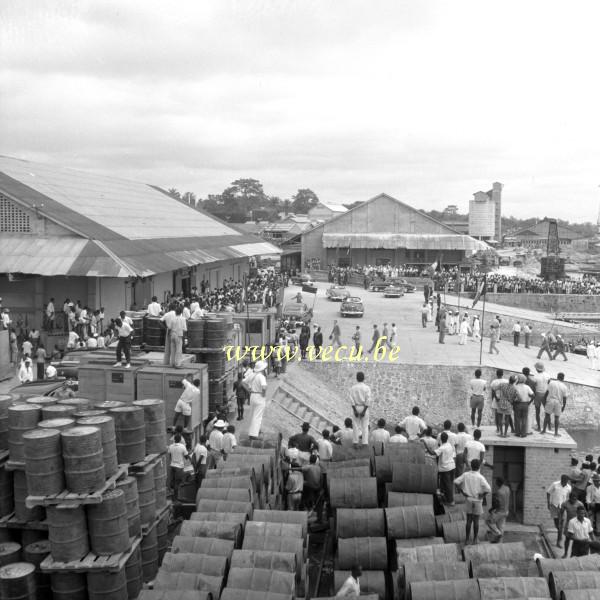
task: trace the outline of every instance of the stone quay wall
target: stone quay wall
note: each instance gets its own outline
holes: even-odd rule
[[[341,419],[340,427],[343,423],[343,417],[350,416],[349,390],[356,381],[356,372],[362,370],[365,374],[365,381],[372,389],[373,403],[370,419],[372,423],[383,417],[389,425],[395,425],[411,412],[413,406],[419,406],[423,417],[432,427],[441,427],[445,419],[450,419],[454,425],[459,422],[470,423],[468,384],[478,366],[439,366],[380,363],[323,363],[307,361],[300,363],[300,367],[313,375],[319,382],[318,389],[312,384],[310,393],[316,408],[321,410],[336,422]],[[600,426],[600,389],[566,382],[569,392],[566,411],[561,418],[561,426],[573,429],[589,429]],[[486,400],[482,424],[494,425],[489,396]],[[495,368],[483,367],[482,377],[488,382],[495,379]],[[504,370],[507,377],[514,372]]]
[[[486,296],[488,302],[514,307],[551,313],[560,312],[584,312],[591,313],[600,312],[600,296],[596,295],[560,294],[514,293],[498,293],[488,292]]]

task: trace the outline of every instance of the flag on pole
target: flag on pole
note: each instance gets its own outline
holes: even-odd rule
[[[487,289],[486,281],[487,277],[485,274],[484,277],[478,287],[477,292],[473,301],[472,308],[474,308],[477,303],[481,297],[481,296],[486,294]]]

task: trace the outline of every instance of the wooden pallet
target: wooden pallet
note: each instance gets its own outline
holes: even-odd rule
[[[128,466],[128,471],[130,475],[137,475],[146,474],[149,470],[153,469],[158,459],[159,459],[166,453],[156,453],[154,454],[150,454],[145,457],[143,461],[140,461],[136,463],[130,463]]]
[[[125,564],[139,545],[141,541],[141,535],[131,539],[131,548],[126,552],[107,555],[98,555],[90,552],[83,559],[67,562],[63,562],[55,561],[50,555],[45,558],[40,565],[41,570],[46,573],[69,572],[76,572],[83,573],[93,571],[100,571],[117,572],[124,568]]]
[[[56,494],[45,496],[37,496],[31,495],[26,497],[25,503],[28,508],[32,508],[36,506],[56,506],[59,508],[73,508],[81,505],[98,504],[102,502],[102,497],[105,492],[114,489],[118,480],[127,474],[127,465],[119,465],[117,473],[106,480],[104,486],[99,490],[89,493],[73,493],[66,490]]]
[[[0,519],[0,528],[11,529],[29,530],[46,531],[48,530],[48,525],[47,521],[22,521],[16,518],[15,514],[14,512],[1,518]]]
[[[9,471],[20,470],[25,470],[25,462],[10,460],[11,459],[7,460],[5,464],[5,468]]]
[[[158,524],[158,522],[162,519],[166,513],[170,511],[172,507],[172,502],[167,500],[167,505],[162,508],[157,510],[155,518],[152,523],[148,524],[141,524],[141,534],[143,538]]]

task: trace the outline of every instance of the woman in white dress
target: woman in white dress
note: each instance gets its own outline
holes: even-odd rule
[[[480,329],[480,324],[479,317],[475,315],[473,322],[473,328],[472,326],[473,334],[473,340],[475,341],[479,341],[481,340]]]
[[[259,435],[266,403],[266,398],[267,382],[264,372],[267,367],[267,362],[261,360],[256,363],[253,373],[245,380],[249,387],[250,391],[250,421],[248,433],[249,438],[253,439],[257,439]]]

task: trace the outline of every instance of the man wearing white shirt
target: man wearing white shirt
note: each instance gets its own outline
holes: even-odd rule
[[[162,310],[161,306],[158,302],[156,296],[153,296],[151,302],[147,308],[147,312],[148,316],[153,317],[160,317]]]
[[[173,496],[176,501],[178,497],[179,484],[183,482],[184,476],[185,459],[187,458],[188,454],[186,446],[182,442],[181,434],[175,434],[173,443],[169,446],[167,451],[170,457],[171,484],[173,489]]]
[[[358,565],[354,565],[352,568],[351,575],[345,581],[335,597],[337,599],[357,600],[360,595],[360,586],[359,579],[362,574],[362,568]]]
[[[443,425],[444,429],[443,431],[447,434],[448,442],[454,449],[456,446],[456,437],[457,437],[455,433],[451,431],[452,424],[450,420],[446,420]],[[438,445],[442,445],[441,438],[441,433],[437,436]]]
[[[369,409],[371,402],[371,391],[369,386],[364,383],[364,373],[360,370],[356,375],[357,382],[351,387],[350,394],[350,398],[353,417],[353,421],[354,437],[353,441],[356,446],[359,442],[359,435],[362,434],[362,445],[367,446],[369,442]]]
[[[177,402],[174,411],[173,426],[175,427],[180,418],[183,417],[183,424],[184,428],[188,428],[190,424],[192,413],[192,404],[195,399],[200,400],[200,389],[199,391],[200,380],[196,379],[191,382],[188,376],[182,380],[182,383],[184,390]]]
[[[561,541],[564,527],[561,521],[561,507],[568,499],[572,489],[570,484],[568,475],[562,474],[560,480],[554,481],[546,490],[548,509],[556,527],[558,532],[557,543],[557,547],[562,548]]]
[[[466,543],[469,543],[471,527],[473,525],[473,544],[478,544],[479,522],[480,517],[483,513],[483,499],[485,495],[491,492],[491,488],[489,484],[479,471],[480,465],[479,461],[476,459],[471,461],[470,470],[465,472],[459,477],[454,480],[454,484],[459,488],[466,497],[466,511],[467,515],[466,526]]]
[[[521,326],[519,321],[517,321],[513,326],[512,333],[513,331],[513,342],[515,347],[518,347],[519,345],[520,336],[521,332]]]
[[[130,348],[132,328],[130,327],[128,323],[123,322],[120,318],[116,318],[115,323],[117,328],[118,340],[116,351],[116,356],[117,362],[113,365],[116,367],[121,365],[126,368],[130,368]],[[125,363],[122,363],[122,356],[123,352],[125,356]]]
[[[469,384],[470,398],[471,418],[472,426],[475,426],[475,417],[477,413],[477,428],[481,425],[483,406],[484,408],[484,395],[487,389],[487,382],[481,378],[482,372],[479,368],[474,372],[475,378],[471,380]]]
[[[445,498],[445,502],[451,506],[454,506],[454,490],[455,454],[455,449],[448,441],[448,435],[445,430],[440,437],[441,445],[434,451],[438,458],[438,464],[439,486],[442,493]]]
[[[590,548],[590,541],[594,541],[595,539],[590,519],[586,517],[585,507],[582,505],[577,508],[577,516],[571,519],[568,524],[567,533],[567,538],[572,540],[572,546],[571,557],[576,557],[588,555]]]
[[[408,439],[405,430],[398,424],[395,428],[395,433],[390,438],[389,443],[408,443]]]
[[[370,445],[380,444],[387,444],[390,440],[390,436],[389,432],[385,429],[386,423],[385,419],[382,418],[377,421],[377,428],[372,431],[370,437]]]
[[[18,376],[19,380],[22,384],[25,383],[33,382],[33,373],[31,359],[27,358],[23,361],[22,361],[19,369]]]
[[[427,426],[424,420],[419,417],[420,409],[415,405],[412,410],[412,415],[408,416],[398,424],[405,429],[408,435],[408,440],[416,440],[426,430]]]
[[[206,446],[207,440],[205,435],[201,435],[198,442],[194,448],[192,455],[194,466],[195,468],[196,480],[199,486],[206,473],[208,454],[208,450]]]
[[[508,383],[508,380],[504,378],[504,373],[502,369],[496,369],[496,379],[492,380],[490,385],[491,397],[491,407],[494,412],[496,429],[498,434],[502,434],[502,427],[503,415],[498,410],[498,400],[497,393],[501,385]]]
[[[465,424],[461,422],[457,425],[458,432],[456,435],[456,475],[459,476],[465,471],[465,457],[464,453],[466,445],[468,442],[473,440],[473,438],[466,430]]]
[[[484,444],[480,442],[481,436],[481,430],[477,429],[473,433],[473,439],[466,442],[464,450],[464,464],[466,469],[468,470],[472,461],[476,459],[478,460],[480,465],[484,464],[485,448]]]

